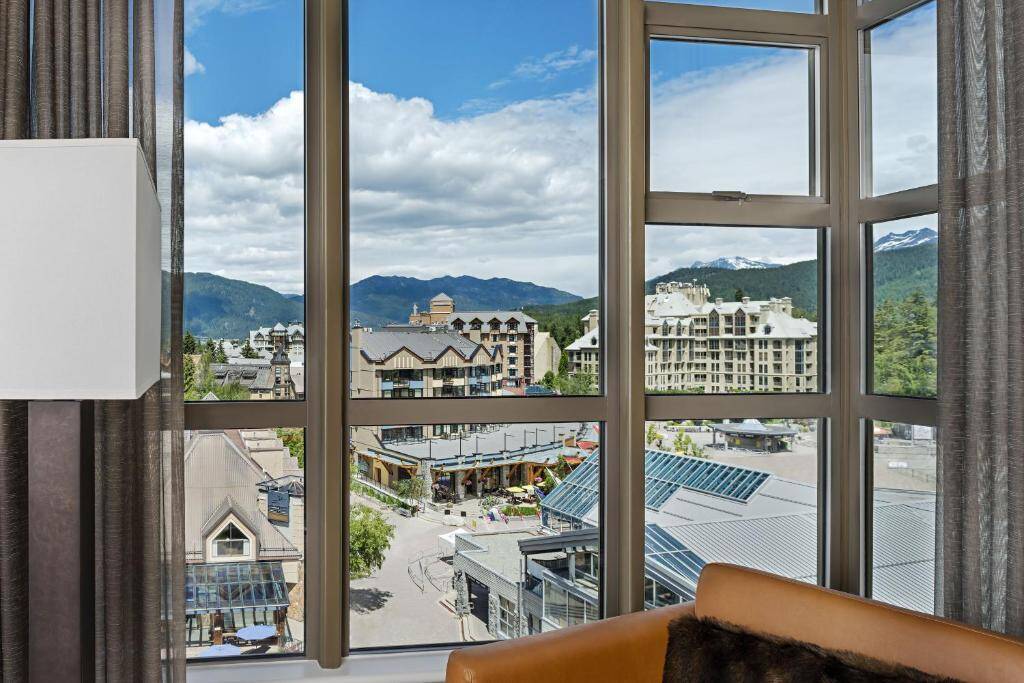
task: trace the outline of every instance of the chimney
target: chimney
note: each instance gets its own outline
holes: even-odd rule
[[[715,299],[715,306],[719,306],[723,305],[724,301],[721,297]]]
[[[599,314],[597,309],[591,309],[587,316],[587,327],[586,331],[591,332],[597,330],[599,325]]]
[[[354,348],[359,349],[361,348],[361,340],[364,329],[358,320],[353,322],[350,333],[351,340],[351,344]]]
[[[744,296],[741,300],[741,303],[746,305],[750,303],[750,299],[748,296]]]

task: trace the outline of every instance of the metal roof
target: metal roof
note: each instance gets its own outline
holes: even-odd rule
[[[364,330],[360,342],[360,350],[367,359],[373,362],[381,362],[385,361],[404,349],[426,362],[434,362],[450,349],[464,360],[469,361],[479,352],[483,352],[485,358],[490,360],[500,356],[500,346],[489,350],[482,345],[475,343],[451,330],[405,331],[384,329],[374,331]]]
[[[264,472],[251,457],[230,440],[223,431],[192,432],[184,456],[185,478],[185,534],[186,558],[191,561],[205,559],[205,529],[225,518],[232,511],[256,538],[257,559],[300,559],[300,553],[285,535],[269,521],[259,506],[259,487],[267,478]]]
[[[817,487],[757,470],[650,450],[645,453],[646,518],[645,547],[647,575],[673,588],[683,597],[691,597],[703,563],[728,562],[814,583],[818,575],[818,542]],[[873,596],[888,603],[928,613],[934,609],[934,573],[935,497],[931,492],[876,489],[874,500]],[[599,451],[595,451],[540,503],[546,524],[559,519],[587,529],[595,528],[599,520]]]

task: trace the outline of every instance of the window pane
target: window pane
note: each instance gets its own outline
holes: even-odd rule
[[[937,280],[937,215],[932,215],[877,223],[870,227],[869,236],[872,240],[873,338],[872,391],[881,394],[934,398],[936,394]]]
[[[217,3],[189,3],[186,8],[185,105],[184,143],[185,147],[184,314],[185,393],[187,401],[213,397],[225,400],[286,400],[304,397],[304,192],[303,3],[292,0],[243,3],[244,9],[225,9]]]
[[[869,130],[871,182],[867,185],[873,195],[878,195],[935,183],[937,178],[937,84],[936,5],[932,2],[867,31],[864,40],[864,69],[868,90],[870,123]]]
[[[305,536],[304,490],[304,429],[265,429],[186,432],[185,466],[186,642],[188,658],[262,654],[303,653],[304,649],[304,558]]]
[[[820,391],[818,319],[820,297],[818,252],[822,231],[803,229],[699,227],[688,226],[646,226],[645,380],[648,393],[796,393]],[[575,368],[578,355],[570,351],[570,368]]]
[[[594,620],[599,613],[599,426],[594,423],[412,425],[353,428],[350,537],[351,609],[351,644],[354,648],[434,644],[512,638]]]
[[[874,484],[873,533],[873,574],[872,597],[904,608],[930,613],[934,611],[935,511],[936,469],[936,431],[933,427],[878,421],[873,423],[873,462]]]
[[[671,2],[676,2],[688,4],[738,8],[796,12],[813,13],[818,12],[817,0],[667,0]]]
[[[598,2],[594,0],[495,2],[465,0],[433,4],[416,0],[352,0],[350,4],[351,208],[351,318],[354,324],[352,397],[361,398],[506,396],[596,393],[598,377],[568,378],[562,351],[584,333],[583,316],[599,307],[599,111],[597,97]]]
[[[710,192],[718,190],[763,194],[804,195],[817,193],[815,150],[815,87],[812,79],[817,55],[814,50],[675,40],[651,40],[650,45],[650,190],[655,191]]]
[[[735,563],[814,584],[818,578],[818,490],[819,433],[824,422],[814,419],[717,421],[687,420],[647,423],[645,465],[645,546],[647,591],[644,605],[648,608],[692,600],[701,568],[709,562]]]

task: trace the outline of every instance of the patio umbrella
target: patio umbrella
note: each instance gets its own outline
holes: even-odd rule
[[[213,645],[207,648],[200,653],[200,657],[218,657],[237,656],[241,654],[241,649],[235,645],[227,644],[220,644],[218,645]]]
[[[276,635],[277,631],[275,627],[271,625],[253,625],[242,628],[237,631],[237,636],[246,640],[262,640]]]

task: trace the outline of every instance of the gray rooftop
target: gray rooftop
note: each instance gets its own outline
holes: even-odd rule
[[[185,535],[186,557],[189,562],[203,561],[205,536],[229,514],[235,514],[256,538],[257,560],[278,559],[299,559],[300,553],[281,531],[268,520],[259,507],[259,484],[267,479],[263,471],[250,456],[222,431],[203,431],[190,433],[184,456],[186,501],[185,510]]]
[[[382,329],[377,331],[364,330],[361,336],[360,351],[370,362],[384,362],[404,349],[426,362],[434,362],[450,349],[467,362],[482,353],[481,358],[492,359],[499,357],[501,353],[499,347],[489,350],[450,330],[412,331]]]

